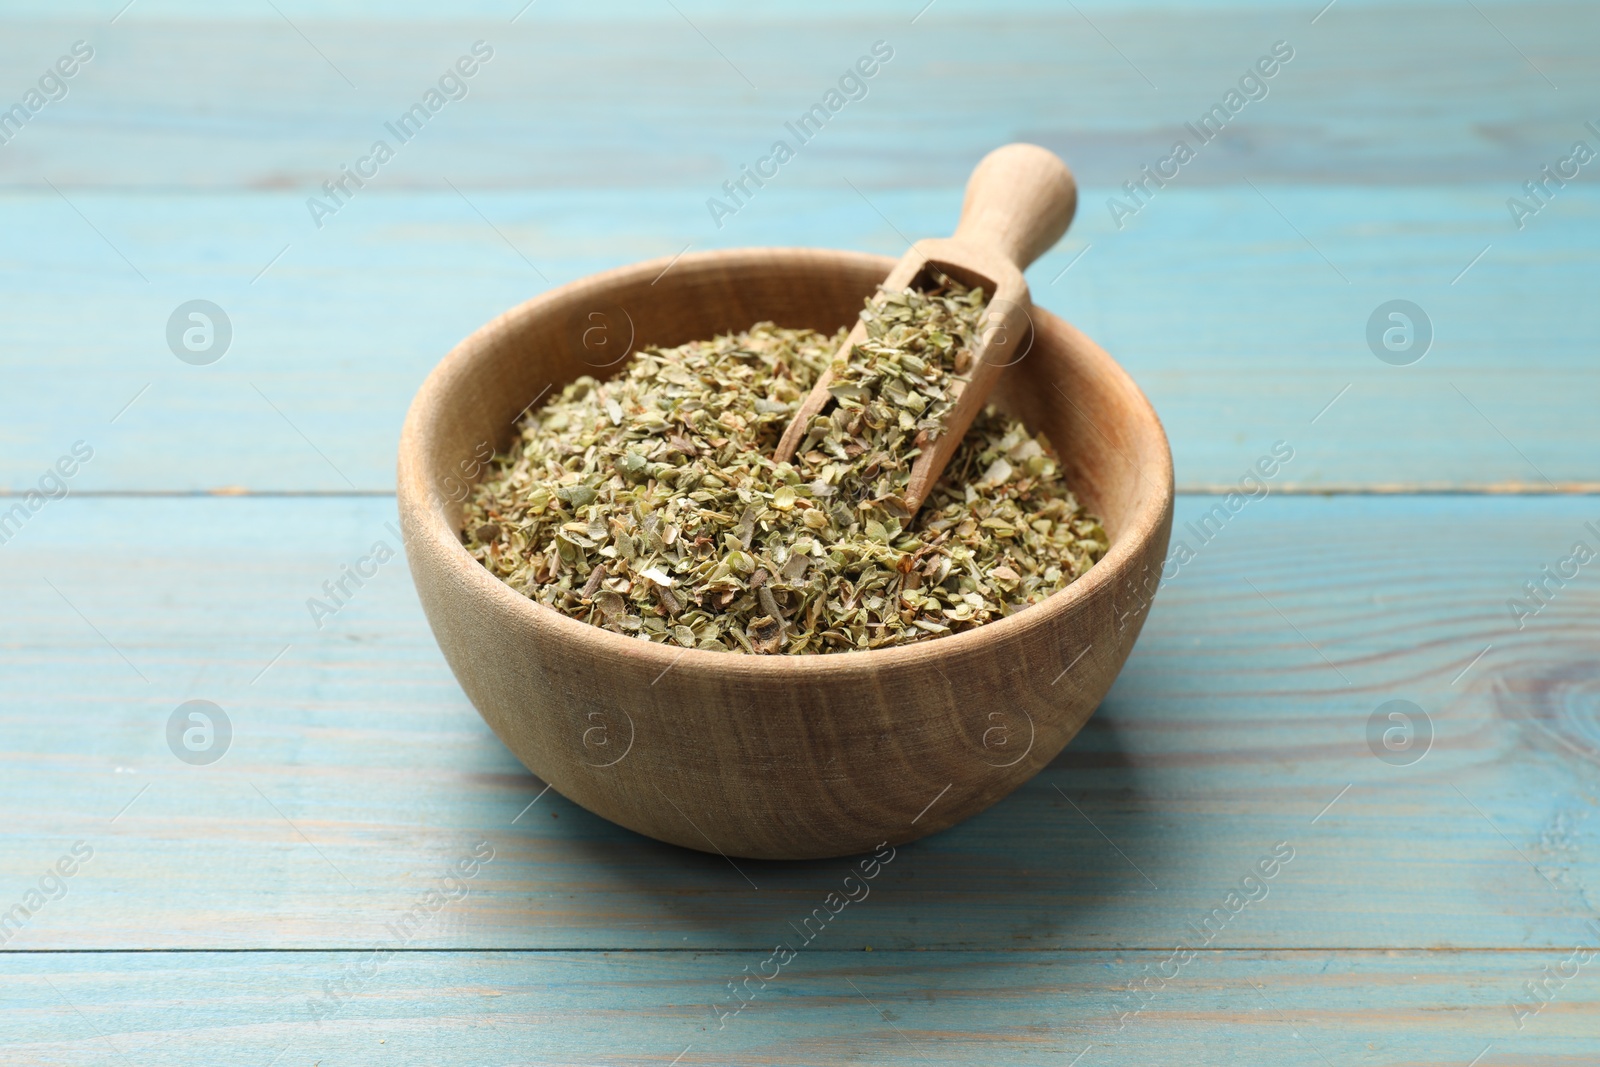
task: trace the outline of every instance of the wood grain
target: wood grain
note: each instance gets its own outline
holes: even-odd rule
[[[1505,203],[1595,120],[1597,7],[1573,3],[1310,4],[1301,0],[936,4],[924,11],[830,0],[804,6],[620,0],[601,17],[576,0],[471,0],[221,5],[195,0],[15,0],[0,17],[0,102],[10,104],[73,39],[93,40],[96,60],[0,154],[0,491],[24,492],[80,438],[96,457],[0,551],[0,903],[15,904],[74,840],[94,841],[95,858],[1,950],[3,1063],[428,1062],[879,1062],[1431,1064],[1593,1064],[1600,1038],[1588,969],[1519,1032],[1509,1002],[1586,940],[1597,897],[1595,610],[1587,572],[1518,630],[1505,604],[1597,521],[1594,498],[1286,497],[1296,491],[1594,490],[1596,194],[1586,173],[1518,230]],[[1180,489],[1227,491],[1280,440],[1296,457],[1165,585],[1126,671],[1084,733],[1030,785],[975,820],[903,850],[819,949],[721,1032],[708,1004],[841,877],[830,863],[747,867],[652,844],[545,793],[482,724],[447,671],[396,560],[318,631],[303,601],[390,532],[390,489],[404,404],[438,357],[480,323],[553,284],[682,249],[807,245],[901,255],[911,234],[946,232],[970,160],[1012,138],[1042,143],[1070,161],[1084,189],[1074,235],[1030,272],[1034,300],[1101,341],[1151,397],[1172,439]],[[304,203],[478,36],[497,49],[482,77],[321,231]],[[719,230],[704,204],[879,37],[896,56],[801,155]],[[1107,204],[1279,38],[1296,57],[1214,144],[1118,229]],[[306,1002],[367,952],[475,841],[497,848],[467,900],[445,911],[370,982],[338,1018],[307,1026]],[[1121,1031],[1114,1002],[1279,839],[1300,850],[1271,890]],[[237,728],[230,754],[210,769],[179,764],[163,739],[168,715],[189,698],[218,700]],[[175,305],[198,296],[223,304],[237,329],[229,356],[208,368],[179,364],[163,336]],[[1433,351],[1409,368],[1378,363],[1364,337],[1373,308],[1396,297],[1419,302],[1437,327]],[[1375,760],[1365,730],[1378,704],[1398,696],[1432,716],[1434,748],[1407,768]],[[240,489],[320,498],[94,498]],[[1211,511],[1216,499],[1179,499],[1177,538]]]
[[[1600,743],[1591,648],[1600,592],[1576,581],[1519,632],[1504,603],[1600,519],[1593,498],[1271,498],[1250,503],[1163,588],[1126,670],[1089,726],[1040,777],[986,814],[901,852],[851,923],[877,948],[972,949],[1154,948],[1217,901],[1276,840],[1300,848],[1261,914],[1231,927],[1225,948],[1554,948],[1575,943],[1600,891],[1593,780]],[[394,543],[388,499],[71,499],[51,506],[0,552],[9,615],[3,631],[0,881],[19,892],[77,838],[94,843],[97,861],[8,948],[361,947],[480,837],[498,849],[470,902],[418,942],[438,948],[762,948],[773,928],[809,911],[844,873],[838,864],[741,865],[760,891],[723,860],[654,844],[581,811],[541,789],[480,721],[445,667],[397,560],[317,632],[304,601],[380,538]],[[213,699],[233,716],[234,748],[211,769],[181,765],[166,748],[164,724],[180,700]],[[1367,748],[1366,723],[1381,702],[1412,699],[1434,717],[1434,750],[1410,768],[1381,764]],[[1203,516],[1214,500],[1180,498],[1174,540]],[[39,576],[44,575],[151,680],[147,685]]]
[[[709,34],[728,29],[762,66],[752,93],[669,8],[639,8],[596,31],[572,6],[532,9],[518,21],[479,5],[456,27],[349,9],[343,20],[292,7],[286,13],[331,34],[321,46],[364,87],[355,93],[272,11],[140,5],[104,31],[15,6],[0,38],[7,69],[28,71],[86,32],[101,51],[71,89],[4,149],[0,313],[11,341],[0,351],[0,486],[22,492],[76,439],[108,442],[77,485],[106,490],[382,491],[392,488],[392,450],[406,402],[429,367],[478,324],[551,284],[684,248],[809,245],[902,254],[905,234],[945,232],[970,161],[998,141],[1024,136],[1063,154],[1085,187],[1075,234],[1031,272],[1034,299],[1101,341],[1151,396],[1173,439],[1180,488],[1225,488],[1277,437],[1318,446],[1285,483],[1311,489],[1594,486],[1583,448],[1600,312],[1587,297],[1600,199],[1580,181],[1518,231],[1505,201],[1584,130],[1583,100],[1598,74],[1587,53],[1600,12],[1588,5],[1478,5],[1495,26],[1516,27],[1514,48],[1471,8],[1338,6],[1315,23],[1292,5],[1085,12],[1139,66],[1161,71],[1156,92],[1074,12],[1007,4],[1004,32],[944,3],[910,26],[901,12],[825,18],[709,5],[688,12]],[[321,231],[310,222],[305,199],[359,153],[480,29],[502,46],[467,99],[454,104]],[[879,34],[899,49],[870,90],[721,230],[704,203]],[[1106,203],[1279,36],[1298,48],[1270,91],[1119,231]],[[167,352],[163,326],[180,301],[204,296],[228,308],[238,330],[231,354],[207,369],[183,366]],[[1434,352],[1411,368],[1386,367],[1366,350],[1365,323],[1379,303],[1402,296],[1422,304],[1438,327]],[[84,222],[85,217],[152,280],[147,286]],[[951,69],[969,76],[974,93],[945,92]],[[1432,61],[1418,65],[1413,42],[1427,36]],[[1552,92],[1517,47],[1564,89]]]
[[[1298,449],[1278,484],[1306,489],[1494,487],[1534,491],[1597,480],[1588,456],[1588,406],[1600,383],[1590,355],[1600,313],[1583,288],[1596,259],[1589,228],[1600,215],[1600,194],[1579,184],[1551,212],[1568,212],[1496,246],[1454,287],[1449,283],[1486,244],[1501,241],[1505,190],[1263,189],[1354,282],[1349,288],[1250,189],[1170,189],[1120,235],[1086,205],[1070,236],[1029,272],[1034,303],[1071,321],[1107,348],[1151,398],[1171,438],[1180,489],[1229,488],[1279,438]],[[426,373],[462,336],[548,285],[467,205],[449,190],[360,200],[320,234],[303,223],[303,197],[275,194],[138,198],[90,192],[68,195],[153,281],[146,287],[53,193],[0,195],[0,216],[19,261],[0,265],[7,296],[0,306],[13,342],[0,349],[0,484],[21,493],[78,438],[98,451],[72,483],[78,491],[392,491],[394,449],[406,405]],[[553,284],[635,260],[696,249],[756,244],[858,248],[898,257],[905,243],[844,185],[826,191],[766,190],[749,224],[717,231],[695,219],[705,191],[469,193],[474,203]],[[1365,323],[1377,304],[1401,296],[1421,303],[1436,324],[1435,351],[1409,368],[1381,364],[1366,347]],[[201,296],[224,306],[235,324],[230,353],[207,368],[181,364],[167,348],[164,326],[177,304]],[[908,234],[949,228],[959,191],[871,191],[872,203]],[[1435,236],[1386,253],[1420,228]],[[292,240],[291,248],[253,284],[251,280]]]
[[[1135,1001],[1125,987],[1158,972],[1171,950],[1158,953],[872,953],[854,951],[803,951],[740,1013],[718,1023],[730,981],[765,961],[770,945],[742,953],[402,953],[364,975],[371,953],[48,954],[15,959],[8,982],[22,997],[0,1010],[10,1043],[8,1063],[55,1064],[128,1061],[155,1066],[219,1061],[301,1064],[420,1062],[475,1066],[537,1063],[712,1064],[943,1064],[1001,1062],[1047,1066],[1157,1063],[1396,1064],[1461,1067],[1482,1054],[1481,1064],[1585,1065],[1600,1039],[1600,1002],[1585,972],[1517,1030],[1510,1005],[1559,953],[1203,952],[1151,995],[1143,1012],[1122,1016]],[[318,1023],[310,1009],[330,1004],[327,987],[343,1001]]]
[[[465,100],[451,103],[382,175],[381,187],[442,189],[441,174],[463,188],[677,188],[693,191],[686,213],[708,223],[705,199],[759,156],[879,38],[896,55],[783,173],[782,183],[839,189],[841,172],[871,196],[874,189],[959,188],[974,160],[999,142],[1028,139],[1064,156],[1103,215],[1103,197],[1169,152],[1173,141],[1279,39],[1294,46],[1295,58],[1204,157],[1184,169],[1183,183],[1374,187],[1493,184],[1499,192],[1487,212],[1509,230],[1503,200],[1580,133],[1600,78],[1590,58],[1600,13],[1585,3],[1492,3],[1380,5],[1341,3],[1313,25],[1302,1],[1078,5],[1083,14],[1047,0],[967,7],[942,1],[915,22],[899,6],[679,4],[737,70],[671,8],[638,0],[596,16],[575,0],[542,0],[511,24],[519,5],[489,0],[450,18],[417,3],[393,12],[371,0],[336,7],[280,2],[328,61],[267,6],[233,8],[142,0],[112,27],[102,4],[80,3],[78,21],[7,4],[0,56],[17,75],[8,102],[74,38],[92,37],[98,54],[64,103],[50,107],[7,152],[6,184],[152,191],[293,188],[301,201],[358,155],[478,37],[497,49]],[[1418,63],[1414,42],[1428,38],[1430,62]],[[1406,243],[1445,236],[1411,229]],[[951,93],[950,78],[961,77],[971,90]]]

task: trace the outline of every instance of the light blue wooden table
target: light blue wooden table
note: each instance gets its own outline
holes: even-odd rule
[[[0,1062],[20,1064],[1021,1064],[1591,1065],[1600,1060],[1600,558],[1600,438],[1599,163],[1600,139],[1600,8],[1577,2],[1000,2],[737,4],[716,0],[399,2],[10,0],[0,12],[1,107],[0,200],[0,724]],[[948,233],[967,171],[986,149],[1017,138],[1049,145],[1075,166],[1083,192],[1074,230],[1029,273],[1036,301],[1084,327],[1130,370],[1166,420],[1180,483],[1176,536],[1194,552],[1162,589],[1133,659],[1085,732],[1036,780],[976,820],[901,850],[872,888],[737,1015],[730,990],[844,874],[844,863],[748,864],[752,885],[721,860],[640,839],[543,790],[481,723],[444,666],[398,559],[319,629],[304,602],[390,531],[395,438],[410,394],[451,344],[503,308],[596,270],[692,248],[808,244],[900,253],[901,236]],[[881,40],[893,56],[736,214],[715,221],[705,204]],[[1294,452],[1277,479],[1206,540],[1188,528],[1280,441]],[[183,744],[168,722],[195,699],[221,708],[230,729]],[[387,131],[465,56],[472,60],[405,141]],[[190,300],[219,306],[231,333],[181,337]],[[369,174],[330,199],[343,166]]]

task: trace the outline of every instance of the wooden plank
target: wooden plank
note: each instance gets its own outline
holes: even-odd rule
[[[1599,596],[1585,568],[1519,631],[1506,603],[1600,524],[1593,498],[1271,497],[1220,522],[1207,499],[1180,499],[1176,535],[1195,551],[1161,593],[1130,664],[1090,726],[1038,779],[977,819],[901,851],[852,920],[852,937],[882,949],[1157,949],[1217,905],[1280,840],[1297,850],[1262,903],[1229,928],[1215,948],[1554,949],[1576,943],[1600,887],[1593,782],[1600,751],[1592,625]],[[399,560],[388,563],[319,632],[304,603],[379,539],[394,544],[388,499],[74,498],[51,504],[0,550],[8,608],[0,639],[0,737],[0,879],[20,895],[77,839],[96,856],[7,948],[361,948],[481,840],[496,850],[467,900],[421,932],[416,944],[431,948],[760,949],[788,921],[811,910],[848,871],[847,863],[741,864],[651,843],[578,810],[523,771],[477,718],[440,660]],[[222,705],[234,726],[227,756],[208,768],[181,763],[167,746],[165,726],[179,703],[197,698]],[[1369,719],[1391,698],[1420,704],[1434,728],[1430,752],[1410,767],[1382,763],[1368,746]]]
[[[0,396],[0,484],[22,493],[78,439],[95,447],[95,457],[71,482],[75,490],[202,491],[234,486],[256,491],[381,491],[392,487],[395,438],[410,396],[442,353],[484,320],[547,287],[531,265],[556,284],[620,263],[698,247],[811,243],[897,253],[904,247],[883,219],[842,185],[835,191],[776,189],[721,234],[703,222],[698,192],[472,193],[499,234],[453,193],[372,194],[318,233],[304,226],[302,199],[289,194],[187,195],[181,199],[78,192],[72,200],[152,281],[146,286],[54,193],[0,196],[14,262],[0,265],[10,342],[0,354],[8,387]],[[1589,356],[1600,310],[1582,296],[1600,194],[1576,187],[1558,209],[1573,213],[1503,242],[1502,189],[1262,189],[1351,278],[1349,287],[1249,188],[1172,189],[1120,235],[1096,212],[1032,273],[1037,302],[1078,322],[1128,368],[1152,398],[1172,438],[1180,487],[1230,487],[1278,439],[1296,448],[1279,488],[1522,486],[1592,482],[1593,422],[1586,416],[1599,374]],[[1435,325],[1434,351],[1414,366],[1390,367],[1367,350],[1366,321],[1380,303],[1398,296],[1421,302]],[[200,297],[222,305],[234,325],[230,351],[210,367],[183,364],[167,348],[165,325],[179,304]],[[902,233],[948,230],[958,191],[872,192],[871,198]],[[1394,257],[1391,237],[1422,224],[1435,235]],[[1449,281],[1489,243],[1494,248],[1454,287]]]
[[[1507,603],[1600,531],[1594,499],[1288,498],[1292,490],[1593,489],[1591,420],[1595,193],[1573,185],[1519,231],[1505,201],[1584,133],[1600,11],[1574,4],[1341,3],[1318,17],[1300,0],[951,4],[921,12],[827,0],[801,8],[623,0],[601,21],[570,0],[471,0],[448,13],[415,2],[221,7],[179,0],[62,4],[22,0],[0,18],[0,67],[39,70],[78,36],[95,41],[96,61],[1,153],[0,493],[27,491],[80,438],[96,450],[70,487],[0,545],[0,792],[4,1062],[272,1063],[825,1062],[1590,1064],[1600,1040],[1592,983],[1559,976],[1537,1015],[1528,990],[1598,942],[1594,771],[1600,749],[1590,564],[1519,626]],[[404,404],[438,355],[481,320],[553,283],[690,245],[807,244],[902,251],[900,236],[947,231],[967,167],[989,146],[1019,137],[1063,151],[1085,187],[1078,227],[1032,276],[1038,302],[1075,319],[1133,370],[1168,422],[1183,487],[1228,489],[1277,439],[1296,449],[1267,501],[1180,500],[1176,535],[1198,554],[1175,568],[1128,670],[1083,735],[1035,781],[978,819],[908,848],[747,1008],[718,1026],[729,983],[813,921],[851,864],[739,864],[646,842],[544,792],[479,722],[440,660],[397,558],[318,630],[304,602],[390,531],[388,497],[137,499],[90,493],[386,493]],[[319,231],[304,201],[477,35],[498,49],[471,91]],[[879,36],[897,53],[872,88],[723,228],[709,221],[704,201]],[[1298,52],[1271,92],[1121,229],[1107,200],[1278,37]],[[199,296],[222,303],[238,331],[227,359],[206,368],[178,363],[162,334],[175,305]],[[1423,305],[1438,335],[1421,364],[1392,368],[1367,351],[1367,316],[1397,296]],[[224,705],[235,733],[222,761],[191,766],[169,750],[168,717],[190,698]],[[1433,735],[1425,757],[1379,756],[1386,700],[1417,702]],[[1175,943],[1208,944],[1166,982]],[[399,927],[411,952],[371,955]],[[480,867],[465,883],[445,874],[470,855]]]
[[[275,4],[298,24],[324,24],[390,17],[396,21],[438,22],[439,9],[422,0],[347,0],[336,7],[315,4],[315,0],[283,0]],[[202,0],[140,0],[138,10],[150,21],[261,23],[262,15],[255,8],[211,5]],[[1233,14],[1258,11],[1310,17],[1299,0],[1145,0],[1138,9],[1169,14],[1205,12]],[[796,5],[780,3],[747,8],[736,0],[689,0],[675,5],[692,17],[764,24],[797,22]],[[11,18],[37,20],[109,21],[112,12],[93,0],[18,0],[6,9]],[[908,22],[911,16],[884,0],[853,3],[849,0],[817,0],[804,9],[834,19],[867,11]],[[505,21],[519,9],[500,0],[464,0],[450,9],[450,22],[469,24]],[[561,23],[597,21],[593,8],[579,0],[538,0],[539,20]],[[1006,16],[1057,14],[1059,6],[1050,0],[997,0],[983,7]],[[665,21],[661,7],[648,0],[617,0],[607,11],[633,19]],[[1485,10],[1549,8],[1548,0],[1499,0]],[[1085,12],[1129,10],[1115,0],[1084,0],[1076,5]],[[1340,0],[1354,10],[1386,7],[1382,0]],[[1451,8],[1453,0],[1415,0],[1408,8]],[[973,9],[951,4],[947,18],[972,18]],[[532,7],[522,17],[531,17]]]
[[[182,1064],[230,1061],[292,1065],[422,1062],[433,1064],[909,1064],[1004,1063],[1092,1067],[1162,1063],[1483,1065],[1592,1063],[1600,1032],[1600,1004],[1586,970],[1558,985],[1541,1011],[1518,1020],[1511,1005],[1528,1002],[1524,986],[1558,964],[1572,972],[1571,945],[1562,951],[1481,953],[1203,952],[1179,968],[1166,953],[930,953],[801,951],[764,989],[752,978],[749,1006],[725,1018],[729,981],[762,967],[770,948],[742,953],[399,953],[382,961],[355,953],[50,954],[6,956],[8,1062]],[[1125,987],[1153,975],[1142,1011]]]
[[[638,4],[598,15],[580,5],[540,2],[510,24],[520,2],[455,13],[291,4],[219,10],[196,4],[163,8],[143,0],[112,26],[98,8],[79,22],[27,16],[8,7],[0,47],[17,95],[74,39],[91,39],[96,52],[63,101],[47,106],[6,150],[8,184],[159,189],[298,188],[305,197],[364,151],[477,38],[497,49],[462,100],[445,106],[382,172],[379,187],[441,187],[441,169],[462,187],[701,188],[695,204],[754,160],[876,40],[889,42],[895,56],[788,166],[778,185],[836,186],[841,166],[863,187],[958,186],[974,161],[993,146],[1025,135],[1065,154],[1088,186],[1118,185],[1169,152],[1172,143],[1280,39],[1295,50],[1262,99],[1245,106],[1220,144],[1204,147],[1179,184],[1295,179],[1316,184],[1506,184],[1500,203],[1580,135],[1599,75],[1588,57],[1600,17],[1590,4],[1394,5],[1341,4],[1311,25],[1318,5],[1158,4],[1084,12],[1061,5],[935,5],[913,23],[902,5],[764,6]],[[1426,38],[1430,62],[1416,62],[1415,41]]]
[[[947,232],[970,164],[995,143],[1029,137],[1059,150],[1077,167],[1084,194],[1076,231],[1032,272],[1038,302],[1079,322],[1137,375],[1170,425],[1182,487],[1227,487],[1274,438],[1305,444],[1284,488],[1592,488],[1586,401],[1597,384],[1589,350],[1600,316],[1584,290],[1600,203],[1586,183],[1570,186],[1519,231],[1505,201],[1586,131],[1580,101],[1598,73],[1585,52],[1600,12],[1588,5],[1489,5],[1484,15],[1514,30],[1514,46],[1468,9],[1369,7],[1346,2],[1312,26],[1296,5],[1095,13],[1093,25],[1162,77],[1156,92],[1079,15],[1019,5],[999,33],[969,10],[940,4],[917,22],[871,88],[720,229],[705,204],[878,34],[881,20],[758,15],[711,4],[693,14],[763,77],[751,91],[669,12],[596,26],[557,4],[504,27],[501,57],[319,231],[305,205],[319,183],[356,158],[466,40],[468,25],[360,20],[363,9],[315,28],[363,88],[353,92],[290,25],[143,3],[106,31],[71,91],[5,145],[3,308],[0,487],[23,492],[77,439],[98,447],[74,485],[81,490],[380,491],[390,486],[393,436],[416,384],[456,339],[510,303],[598,269],[682,250],[749,244],[815,244],[902,252],[900,235]],[[1240,66],[1285,33],[1300,49],[1271,89],[1133,218],[1113,222],[1108,200],[1231,84]],[[1367,350],[1368,317],[1396,297],[1419,302],[1435,325],[1434,351],[1413,367],[1389,367]],[[181,302],[215,300],[236,326],[229,355],[209,368],[182,364],[167,350],[166,323]],[[42,69],[84,26],[17,17],[2,24],[0,51],[9,70]],[[1413,42],[1430,40],[1430,63],[1418,67]],[[953,71],[974,91],[948,92]]]

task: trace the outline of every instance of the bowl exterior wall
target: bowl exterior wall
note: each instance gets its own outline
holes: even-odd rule
[[[828,328],[846,324],[893,261],[848,253],[754,250],[684,257],[682,287],[645,291],[662,262],[609,272],[531,301],[465,340],[430,377],[409,414],[401,448],[400,507],[408,557],[420,599],[447,662],[485,721],[528,768],[572,801],[636,832],[684,846],[729,856],[792,859],[847,855],[918,838],[968,818],[1023,784],[1059,753],[1092,714],[1125,662],[1146,616],[1166,552],[1172,501],[1170,456],[1158,421],[1134,385],[1093,343],[1053,315],[1035,310],[1033,347],[997,388],[997,399],[1058,444],[1079,495],[1105,515],[1114,543],[1108,557],[1068,589],[1008,619],[953,637],[867,653],[764,657],[686,650],[620,637],[558,614],[512,591],[468,556],[453,532],[459,498],[441,488],[469,475],[474,440],[509,440],[509,419],[546,379],[569,381],[586,361],[568,324],[588,304],[625,310],[641,343],[673,343],[743,328],[758,319]],[[758,296],[781,289],[787,300],[763,306]]]

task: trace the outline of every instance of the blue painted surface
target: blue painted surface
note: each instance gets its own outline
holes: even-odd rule
[[[66,499],[41,504],[0,547],[0,907],[25,902],[78,840],[94,851],[0,946],[4,1062],[270,1063],[455,1062],[975,1062],[1592,1063],[1600,1053],[1590,963],[1531,1002],[1525,986],[1600,941],[1595,774],[1600,758],[1595,561],[1529,601],[1526,586],[1600,538],[1596,461],[1596,162],[1516,224],[1506,202],[1581,139],[1600,151],[1599,10],[1582,4],[1208,2],[805,5],[504,3],[343,5],[77,1],[0,11],[0,106],[18,99],[75,39],[96,54],[0,151],[0,479],[7,511],[81,440]],[[901,851],[872,896],[723,1029],[712,1007],[837,877],[829,864],[765,865],[757,893],[721,861],[643,841],[548,793],[492,738],[442,664],[398,559],[320,630],[303,603],[340,565],[391,534],[394,444],[411,392],[454,341],[508,305],[600,269],[693,248],[786,244],[902,251],[902,238],[949,231],[967,168],[989,147],[1021,137],[1061,150],[1081,178],[1078,222],[1029,275],[1038,302],[1081,325],[1128,368],[1164,416],[1182,489],[1174,537],[1195,551],[1163,588],[1133,659],[1089,727],[1036,781],[973,821]],[[718,229],[704,203],[879,38],[896,55],[769,186]],[[496,52],[454,100],[319,229],[305,203],[479,38]],[[387,936],[384,928],[480,840],[496,851],[461,899],[318,1022],[311,1005]],[[1118,192],[1281,39],[1296,55],[1171,182],[1138,204]],[[1129,994],[1280,840],[1296,858],[1146,1003]],[[226,758],[207,768],[175,760],[165,733],[176,705],[196,698],[226,708],[234,733]],[[174,307],[200,297],[225,307],[235,336],[219,363],[180,363],[164,336]],[[1436,335],[1422,361],[1395,367],[1368,348],[1368,316],[1393,298],[1420,304]],[[1296,452],[1272,488],[1209,535],[1192,528],[1276,441]],[[1394,699],[1422,709],[1426,755],[1379,758]]]

